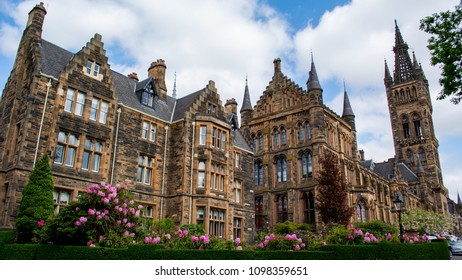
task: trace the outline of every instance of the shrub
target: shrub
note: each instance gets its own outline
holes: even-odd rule
[[[49,163],[49,157],[46,153],[35,166],[29,178],[29,181],[22,193],[22,197],[16,222],[16,226],[17,242],[22,243],[31,242],[34,235],[49,217],[53,215],[54,211],[53,194],[53,182],[51,170]]]
[[[140,213],[142,206],[135,203],[127,187],[118,185],[114,186],[102,182],[101,185],[95,184],[90,185],[82,197],[81,195],[77,202],[72,203],[60,212],[58,216],[52,221],[48,228],[48,232],[50,239],[54,244],[67,245],[83,245],[109,247],[125,247],[132,243],[136,238],[140,238],[140,232],[142,231]]]
[[[354,226],[357,229],[361,229],[364,233],[368,232],[376,236],[380,236],[381,237],[387,236],[388,232],[394,236],[398,236],[398,231],[396,227],[379,220],[374,220],[376,221],[372,221],[363,223],[355,223]]]
[[[306,224],[297,224],[289,221],[285,221],[285,222],[276,224],[274,232],[278,234],[291,234],[298,230],[310,230],[310,225]]]

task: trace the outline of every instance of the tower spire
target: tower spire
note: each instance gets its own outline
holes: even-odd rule
[[[344,82],[344,98],[343,111],[342,118],[346,116],[355,116],[352,109],[349,99],[346,89],[345,80]]]
[[[174,76],[174,84],[173,88],[172,97],[176,99],[176,82],[177,76],[175,71]]]
[[[414,75],[412,62],[408,52],[409,47],[405,42],[402,36],[396,20],[395,21],[395,45],[393,48],[395,55],[395,64],[394,81],[396,85],[400,83],[409,81],[414,79]]]
[[[462,206],[462,201],[460,197],[458,190],[457,193],[457,198],[458,196],[457,204],[460,206]]]
[[[251,102],[250,97],[248,86],[248,78],[246,73],[246,81],[244,95],[242,106],[240,111],[241,113],[244,111],[252,111],[253,109]]]

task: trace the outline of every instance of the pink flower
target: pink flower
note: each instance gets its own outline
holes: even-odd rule
[[[272,232],[269,237],[271,239],[275,239],[275,236]]]
[[[412,244],[415,242],[411,239],[410,241],[409,239],[409,243]]]
[[[99,215],[97,216],[97,220],[99,220],[103,218],[101,217],[103,216]]]
[[[119,226],[120,226],[122,222],[123,221],[119,220],[115,223]]]
[[[37,222],[37,224],[40,228],[41,227],[44,225],[44,220],[41,220]]]
[[[239,245],[241,241],[239,237],[238,236],[235,240],[235,242],[238,246]]]
[[[269,240],[264,240],[263,244],[264,246],[268,246],[269,242]]]
[[[157,244],[160,242],[160,237],[157,237],[152,239],[152,243]]]
[[[199,240],[200,239],[196,236],[192,236],[191,239],[192,242],[197,243]]]
[[[360,237],[361,236],[363,235],[363,232],[360,230],[358,230],[357,233]]]
[[[127,231],[125,231],[124,234],[124,236],[129,236],[129,232]]]
[[[87,220],[87,218],[82,216],[82,218],[81,216],[79,220],[81,224],[84,224]]]
[[[171,239],[171,235],[170,234],[166,234],[165,237],[170,240]]]
[[[297,245],[299,244],[295,245],[295,250],[297,251],[301,249],[299,245]]]
[[[130,205],[132,205],[134,204],[134,200],[130,200],[129,204],[130,202]]]
[[[205,239],[204,240],[204,244],[209,244],[210,241],[208,237]]]
[[[138,217],[140,216],[140,210],[138,210],[135,212],[135,216]]]
[[[75,211],[79,211],[80,209],[81,208],[77,207],[76,206]]]
[[[79,221],[77,221],[73,224],[76,226],[81,226],[81,222]]]
[[[386,237],[386,239],[387,241],[391,239],[392,236],[391,233],[388,233]]]
[[[93,248],[94,247],[96,246],[93,244],[88,245]]]
[[[90,215],[94,215],[96,213],[95,209],[88,209],[88,214]]]
[[[189,231],[186,229],[183,230],[183,235],[188,235]]]
[[[353,240],[354,240],[354,237],[352,235],[348,235],[348,239]]]
[[[301,245],[302,248],[305,248],[306,246],[305,242],[304,244],[303,242]]]
[[[117,198],[115,198],[114,201],[114,203],[117,203],[115,204],[119,203],[119,199]]]
[[[130,236],[133,238],[135,235],[135,233],[130,233]]]
[[[144,242],[147,243],[151,243],[152,241],[152,237],[145,237]]]
[[[127,218],[125,218],[122,220],[124,224],[127,223],[128,219],[127,221]]]
[[[87,243],[87,245],[92,245],[92,240],[89,240]]]
[[[143,205],[138,205],[138,209],[142,209],[143,207]]]
[[[103,237],[101,234],[99,237],[100,240],[104,238]]]
[[[264,246],[264,244],[260,242],[258,245],[259,248],[263,248]]]
[[[236,250],[240,250],[238,251],[242,250],[242,247],[240,246],[238,246],[237,245]]]
[[[371,240],[369,239],[371,238],[366,236],[364,239],[364,242],[369,243],[370,243]]]
[[[103,201],[103,203],[108,204],[110,201],[110,199],[108,198],[104,198]]]
[[[132,227],[132,225],[129,221],[126,225],[128,228]]]

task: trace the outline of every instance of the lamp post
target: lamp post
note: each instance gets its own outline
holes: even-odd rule
[[[400,240],[402,244],[404,242],[403,235],[403,228],[401,220],[401,214],[404,203],[403,197],[401,192],[398,192],[395,199],[393,201],[395,209],[398,213],[399,226],[400,236]]]

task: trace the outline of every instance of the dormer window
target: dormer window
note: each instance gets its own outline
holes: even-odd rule
[[[95,78],[98,78],[100,70],[100,65],[93,61],[89,60],[88,59],[86,70],[86,74],[91,76]]]
[[[154,107],[154,98],[155,92],[153,87],[151,83],[149,83],[146,87],[142,93],[141,98],[141,102],[142,104],[150,107]]]

